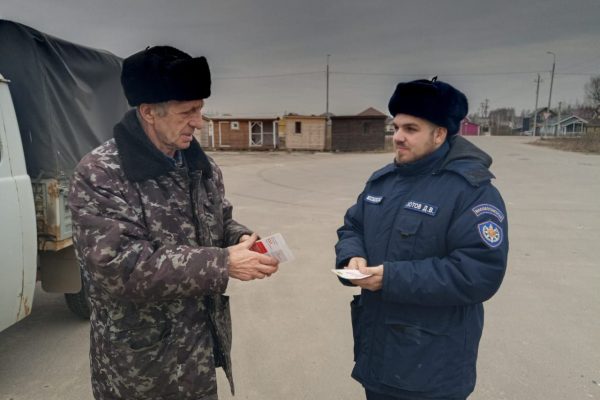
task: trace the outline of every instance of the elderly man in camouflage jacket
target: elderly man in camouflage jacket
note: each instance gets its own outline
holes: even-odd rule
[[[230,277],[245,280],[268,277],[278,269],[277,260],[249,250],[257,236],[232,219],[232,205],[225,199],[222,175],[214,161],[204,153],[192,136],[195,127],[200,129],[202,101],[210,95],[210,72],[205,57],[194,58],[172,47],[156,46],[130,56],[123,62],[122,83],[129,104],[134,106],[114,128],[114,137],[83,158],[75,171],[69,198],[73,219],[75,244],[91,306],[91,365],[93,393],[96,399],[206,399],[217,399],[215,367],[223,367],[233,390],[230,355],[231,341],[231,324],[227,297],[223,295]]]

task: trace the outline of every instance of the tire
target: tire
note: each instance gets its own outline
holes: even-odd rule
[[[76,315],[82,319],[89,320],[90,316],[90,308],[89,303],[87,297],[87,293],[83,285],[81,289],[78,293],[65,293],[65,298],[68,308]]]

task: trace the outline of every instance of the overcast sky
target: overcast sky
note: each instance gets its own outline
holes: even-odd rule
[[[330,53],[330,111],[336,114],[356,114],[371,105],[387,113],[387,102],[397,82],[436,76],[466,92],[472,113],[480,111],[481,103],[489,98],[489,110],[501,107],[513,107],[518,111],[534,108],[537,72],[542,76],[539,106],[547,106],[553,57],[548,51],[556,53],[556,70],[552,95],[553,107],[560,101],[571,103],[584,101],[584,85],[592,74],[600,74],[600,0],[559,0],[497,1],[465,0],[216,0],[1,0],[0,17],[25,24],[49,34],[92,47],[105,49],[123,58],[150,45],[170,44],[196,56],[207,56],[213,75],[213,95],[206,104],[207,111],[247,115],[290,112],[316,114],[325,112],[325,64]]]

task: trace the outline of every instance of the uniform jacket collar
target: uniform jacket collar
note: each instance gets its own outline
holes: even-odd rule
[[[473,186],[478,186],[496,177],[488,170],[492,163],[492,158],[482,150],[461,136],[455,135],[449,139],[450,150],[439,168],[439,172],[450,171],[459,174]]]
[[[440,163],[443,157],[447,155],[449,148],[448,142],[444,142],[441,146],[432,153],[417,161],[406,164],[399,164],[394,161],[395,171],[401,175],[408,176],[414,176],[433,172],[436,165]]]
[[[143,130],[137,117],[135,109],[127,112],[122,119],[114,128],[114,136],[124,172],[128,179],[135,182],[143,181],[167,174],[176,168],[166,155],[156,148]],[[202,171],[205,176],[210,177],[212,173],[210,161],[196,140],[192,140],[189,148],[182,151],[183,156],[190,172],[197,171]]]
[[[467,140],[462,137],[457,135],[453,135],[448,142],[450,149],[446,154],[440,166],[433,171],[434,174],[438,174],[448,170],[461,176],[473,186],[478,186],[496,177],[488,170],[493,160],[489,155]],[[375,180],[390,173],[394,173],[397,169],[395,163],[391,163],[377,171],[369,178],[369,182]]]

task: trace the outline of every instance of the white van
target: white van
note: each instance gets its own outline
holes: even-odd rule
[[[80,269],[73,250],[70,214],[67,205],[69,180],[74,168],[82,156],[112,136],[112,128],[128,108],[119,81],[121,60],[110,53],[77,45],[42,33],[26,26],[0,19],[0,141],[0,331],[28,315],[31,311],[36,281],[40,280],[45,291],[64,293],[70,309],[83,318],[90,317],[84,288],[81,284]]]

